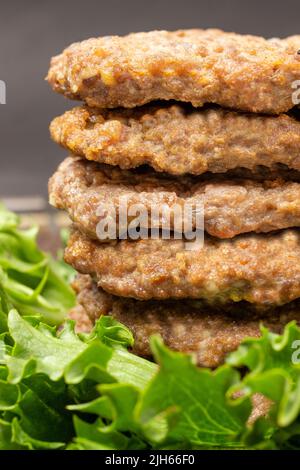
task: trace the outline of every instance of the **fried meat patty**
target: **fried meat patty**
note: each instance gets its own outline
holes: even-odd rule
[[[73,307],[69,313],[68,317],[76,322],[75,327],[76,334],[77,333],[88,333],[92,330],[93,326],[93,324],[86,311],[80,304],[78,304]]]
[[[210,235],[222,238],[230,238],[245,232],[268,232],[277,229],[300,226],[300,184],[295,182],[286,182],[281,180],[260,182],[240,179],[230,180],[214,178],[202,181],[197,178],[188,176],[173,178],[150,171],[146,172],[128,171],[106,165],[86,161],[76,157],[69,157],[60,166],[49,182],[50,203],[55,207],[66,210],[73,221],[91,238],[97,239],[97,226],[102,217],[99,211],[100,206],[106,216],[116,219],[119,227],[120,200],[125,201],[127,208],[142,204],[148,215],[146,223],[150,228],[152,208],[168,208],[170,216],[164,219],[161,212],[156,225],[161,228],[164,222],[170,221],[171,228],[174,228],[174,218],[172,214],[172,208],[179,206],[183,215],[175,226],[183,229],[184,223],[188,222],[186,214],[184,217],[184,207],[190,206],[195,210],[203,205],[204,211],[204,228]],[[120,225],[119,232],[127,230],[128,224],[124,227]],[[196,217],[194,212],[193,219],[193,229],[196,225]],[[128,223],[135,217],[128,217]],[[128,209],[124,211],[128,216]]]
[[[217,29],[195,30],[157,31],[130,34],[124,37],[114,36],[88,39],[82,42],[73,44],[52,60],[47,79],[54,90],[70,98],[84,100],[88,105],[102,108],[135,107],[157,99],[168,100],[172,99],[191,103],[196,107],[208,103],[215,103],[227,107],[254,112],[279,113],[287,111],[293,107],[292,96],[292,84],[300,76],[300,58],[297,52],[300,46],[300,40],[297,36],[283,40],[267,40],[261,37],[224,32]]]
[[[188,105],[181,104],[165,105],[149,105],[138,109],[100,110],[84,107],[76,107],[51,122],[50,131],[53,139],[73,153],[94,161],[119,166],[124,169],[128,169],[147,164],[159,172],[180,175],[187,173],[198,175],[208,172],[222,173],[228,170],[242,167],[254,171],[260,166],[271,168],[281,165],[294,170],[300,170],[300,121],[296,114],[292,115],[268,116],[239,113],[218,108],[195,109]]]
[[[205,299],[211,303],[246,300],[251,303],[261,305],[281,305],[300,297],[300,230],[285,230],[277,234],[245,235],[228,240],[219,240],[207,237],[202,248],[195,244],[194,249],[183,240],[145,239],[135,240],[124,240],[114,243],[104,244],[90,239],[75,229],[70,237],[64,259],[80,273],[95,275],[99,287],[115,295],[140,299],[194,298]]]
[[[143,356],[151,356],[149,337],[155,334],[160,334],[165,342],[170,348],[185,353],[194,354],[198,365],[208,367],[216,367],[224,362],[226,354],[235,350],[245,337],[258,337],[260,333],[260,323],[269,328],[274,332],[280,333],[288,322],[295,320],[300,324],[300,304],[296,303],[273,310],[262,316],[255,316],[252,311],[232,312],[224,311],[203,306],[200,302],[188,300],[155,301],[141,301],[116,297],[98,288],[96,283],[88,276],[79,275],[72,285],[77,293],[77,300],[84,310],[79,318],[81,327],[85,327],[88,321],[84,316],[84,311],[92,323],[102,315],[110,315],[133,331],[134,339],[133,353]]]

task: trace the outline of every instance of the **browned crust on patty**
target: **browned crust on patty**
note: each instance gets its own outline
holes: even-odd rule
[[[206,103],[214,103],[227,107],[254,112],[279,113],[287,111],[293,107],[292,98],[292,82],[300,78],[299,44],[296,37],[291,40],[267,40],[261,37],[224,32],[216,29],[196,30],[158,31],[130,34],[124,37],[112,36],[90,39],[71,45],[60,54],[52,59],[47,79],[54,90],[70,98],[84,100],[88,105],[102,108],[135,107],[157,99],[168,100],[172,99],[191,103],[195,106],[201,106]]]
[[[198,175],[208,172],[219,173],[242,167],[254,171],[260,166],[275,168],[280,164],[295,170],[300,170],[300,121],[294,117],[286,115],[274,116],[267,116],[238,113],[218,108],[195,109],[190,106],[177,104],[164,106],[160,105],[147,106],[132,110],[98,110],[86,107],[77,107],[52,121],[50,128],[52,138],[71,152],[91,160],[112,165],[117,165],[126,170],[147,164],[159,172],[180,175],[187,173]]]
[[[269,312],[262,317],[247,311],[226,310],[211,308],[189,300],[165,301],[140,301],[115,297],[98,288],[96,283],[88,276],[79,275],[73,285],[76,292],[78,303],[82,306],[92,323],[102,315],[110,315],[128,327],[133,333],[135,341],[132,352],[142,356],[151,356],[149,337],[155,334],[160,334],[167,345],[174,350],[194,355],[198,365],[206,367],[216,367],[224,362],[226,354],[235,350],[245,337],[259,337],[261,323],[276,333],[281,333],[287,323],[293,320],[300,322],[300,309],[297,303],[275,309]]]
[[[92,320],[89,317],[86,311],[83,307],[84,306],[77,304],[69,313],[68,318],[75,321],[75,332],[78,333],[88,333],[92,330],[93,326]]]
[[[273,181],[258,182],[243,179],[229,180],[219,177],[202,181],[194,177],[173,178],[149,171],[145,172],[127,171],[114,167],[88,162],[77,157],[69,157],[60,166],[49,182],[49,191],[50,203],[57,208],[66,210],[73,221],[91,238],[97,239],[97,226],[100,220],[99,207],[105,210],[106,217],[111,217],[116,221],[119,229],[119,214],[120,200],[127,201],[127,208],[142,204],[149,215],[147,223],[151,226],[151,208],[156,207],[167,207],[171,209],[175,205],[183,209],[187,204],[194,208],[204,206],[204,228],[210,235],[222,238],[230,238],[241,233],[252,232],[266,232],[300,225],[300,184],[295,182]],[[171,228],[174,228],[174,219],[170,216]],[[120,233],[127,230],[127,226],[120,228]],[[193,220],[193,229],[196,225],[195,214]],[[128,216],[128,223],[133,219]],[[158,226],[162,226],[161,219]]]
[[[207,237],[202,248],[196,247],[192,250],[188,250],[185,240],[174,240],[152,239],[132,241],[124,240],[117,243],[103,244],[89,239],[78,230],[74,230],[70,238],[65,254],[65,260],[79,272],[96,276],[98,285],[108,292],[116,295],[144,300],[150,299],[185,298],[202,298],[212,303],[244,300],[257,305],[281,305],[300,297],[300,232],[296,230],[285,230],[277,234],[257,235],[243,235],[230,240],[218,240]]]

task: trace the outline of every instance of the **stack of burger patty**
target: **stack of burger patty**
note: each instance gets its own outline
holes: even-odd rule
[[[54,90],[70,98],[85,101],[83,106],[74,108],[52,122],[51,133],[54,140],[72,153],[59,167],[49,183],[51,204],[68,212],[74,224],[64,259],[80,273],[74,284],[82,311],[94,322],[101,314],[111,315],[131,329],[135,337],[135,353],[150,356],[149,336],[158,332],[172,349],[194,354],[199,365],[213,367],[223,362],[226,354],[235,349],[245,336],[259,336],[261,323],[278,333],[291,319],[300,322],[300,177],[300,122],[293,97],[296,81],[300,79],[300,37],[267,40],[259,37],[238,35],[217,30],[188,30],[173,32],[160,31],[133,34],[123,37],[105,37],[74,44],[52,60],[48,80]],[[129,204],[180,206],[202,204],[204,209],[205,244],[189,251],[183,238],[120,239],[105,243],[97,237],[98,207],[104,204],[109,215],[118,217],[118,202],[124,196]]]

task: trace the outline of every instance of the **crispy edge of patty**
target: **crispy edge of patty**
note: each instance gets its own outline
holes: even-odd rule
[[[161,228],[166,222],[170,221],[170,228],[183,232],[188,225],[188,216],[184,209],[188,207],[193,208],[191,228],[195,228],[200,219],[195,216],[197,208],[204,217],[204,228],[210,235],[222,238],[230,238],[242,233],[251,232],[264,232],[291,227],[300,226],[300,184],[295,182],[273,181],[261,182],[246,180],[227,180],[223,178],[214,178],[200,182],[191,177],[174,178],[158,175],[152,172],[140,173],[85,161],[75,157],[68,157],[60,166],[49,182],[49,202],[57,208],[66,210],[74,223],[78,225],[84,233],[95,239],[99,238],[97,228],[104,216],[116,221],[116,238],[126,230],[134,218],[134,214],[130,217],[130,210],[141,206],[145,209],[147,217],[143,224],[150,229],[152,212],[160,210],[157,226]],[[120,221],[120,213],[127,216],[127,225],[123,227]]]
[[[71,45],[60,54],[52,59],[47,79],[54,90],[70,98],[84,100],[90,105],[102,108],[135,107],[157,99],[191,102],[195,106],[201,106],[206,103],[216,103],[222,106],[254,112],[272,113],[276,114],[287,111],[293,107],[292,96],[292,83],[299,78],[300,68],[300,59],[296,52],[299,48],[297,36],[283,40],[267,40],[261,37],[224,32],[216,29],[165,31],[154,31],[143,33],[134,33],[123,37],[111,36],[90,39]]]
[[[119,166],[124,170],[147,164],[157,171],[176,175],[191,174],[199,175],[206,172],[221,173],[237,168],[246,168],[254,172],[260,166],[272,169],[279,165],[299,171],[300,167],[299,149],[300,145],[300,122],[296,117],[287,115],[273,116],[254,115],[215,108],[196,109],[183,104],[143,106],[137,109],[99,110],[86,107],[77,107],[54,119],[49,127],[52,139],[73,153],[94,161]]]
[[[207,236],[202,247],[196,243],[192,246],[182,239],[156,239],[124,240],[114,243],[104,244],[90,239],[75,228],[70,237],[65,253],[65,261],[73,266],[78,272],[95,276],[100,287],[113,294],[125,297],[131,297],[142,300],[176,298],[202,298],[211,303],[225,303],[231,300],[236,302],[244,300],[257,305],[281,305],[300,297],[300,231],[288,229],[278,233],[261,235],[253,234],[240,236],[229,240],[218,240]]]
[[[261,323],[275,333],[281,333],[288,322],[295,320],[300,324],[300,306],[298,301],[294,303],[258,314],[245,307],[229,306],[225,309],[208,307],[200,302],[194,302],[190,300],[156,301],[140,301],[115,297],[98,288],[96,284],[89,275],[79,275],[73,283],[73,287],[77,295],[77,302],[82,307],[87,318],[83,316],[79,317],[85,328],[88,321],[92,324],[102,315],[110,315],[115,319],[126,326],[133,332],[134,340],[133,352],[138,355],[150,358],[151,354],[149,339],[154,334],[160,334],[166,345],[174,350],[193,355],[199,366],[214,368],[222,364],[227,354],[235,350],[246,337],[259,337]]]

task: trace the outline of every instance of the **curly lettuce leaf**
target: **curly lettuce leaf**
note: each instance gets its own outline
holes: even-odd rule
[[[38,230],[36,226],[28,229],[21,229],[18,217],[0,205],[0,295],[3,303],[3,295],[1,295],[1,289],[5,291],[5,295],[11,307],[15,308],[23,315],[40,315],[48,324],[58,324],[62,323],[69,309],[73,307],[75,302],[75,295],[69,284],[70,272],[62,263],[54,260],[48,255],[40,250],[36,241]],[[4,317],[0,316],[0,329]]]
[[[235,367],[247,367],[248,371],[242,382],[235,388],[244,396],[251,396],[256,393],[260,393],[271,400],[272,404],[267,420],[259,420],[252,431],[247,434],[247,441],[251,443],[267,433],[271,434],[275,444],[280,448],[291,446],[290,439],[297,440],[297,445],[300,445],[300,328],[293,322],[287,325],[282,335],[276,335],[265,328],[261,328],[262,336],[257,339],[248,339],[233,353],[227,359],[228,364]]]
[[[9,339],[12,345],[8,347],[0,373],[0,416],[3,439],[2,447],[13,445],[29,448],[110,449],[157,448],[167,449],[210,448],[299,448],[299,393],[297,387],[299,376],[299,365],[292,362],[293,344],[300,339],[300,329],[293,324],[289,325],[282,336],[274,335],[266,330],[262,330],[262,338],[247,340],[228,359],[228,364],[213,371],[196,367],[188,356],[170,351],[157,337],[152,340],[152,347],[157,364],[147,361],[128,352],[124,345],[131,344],[127,329],[105,317],[99,320],[91,334],[79,335],[74,333],[73,322],[67,322],[63,330],[59,331],[42,323],[38,319],[23,318],[13,309],[8,316]],[[260,393],[272,399],[274,403],[268,415],[249,426],[248,420],[252,407],[250,398],[256,393]],[[19,428],[19,437],[8,439],[14,429]],[[240,367],[248,367],[248,372],[241,376]],[[232,399],[232,394],[239,389],[240,397]],[[280,418],[283,409],[285,419]]]
[[[196,447],[240,447],[237,437],[243,429],[251,412],[251,401],[247,399],[241,401],[234,407],[228,400],[226,394],[229,388],[238,383],[240,377],[237,371],[225,366],[213,371],[196,367],[188,356],[169,350],[155,337],[152,341],[153,352],[160,368],[158,373],[147,389],[140,404],[139,417],[146,431],[148,423],[165,413],[175,411],[174,422],[168,431],[167,440],[173,442],[185,441]]]

